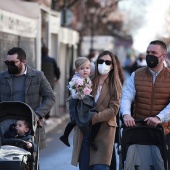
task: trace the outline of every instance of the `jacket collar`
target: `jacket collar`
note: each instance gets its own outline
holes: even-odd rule
[[[31,66],[26,65],[27,67],[27,75],[31,77],[31,76],[35,76],[36,75],[35,70],[30,67]]]

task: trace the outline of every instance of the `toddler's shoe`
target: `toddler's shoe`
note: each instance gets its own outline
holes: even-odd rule
[[[62,136],[59,138],[63,143],[69,147],[70,147],[70,145],[68,141],[68,138],[63,135],[64,136]]]

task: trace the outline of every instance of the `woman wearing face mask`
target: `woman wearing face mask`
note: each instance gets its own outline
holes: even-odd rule
[[[115,135],[117,123],[116,122],[116,115],[118,114],[120,97],[121,97],[122,85],[123,76],[121,67],[119,62],[116,56],[114,56],[111,52],[107,51],[103,51],[98,57],[95,68],[95,72],[93,78],[92,77],[93,88],[92,92],[94,97],[97,104],[96,108],[98,111],[92,118],[91,122],[91,126],[95,125],[100,122],[100,129],[95,139],[95,143],[98,149],[96,150],[91,149],[89,143],[89,133],[83,134],[78,127],[75,127],[74,136],[74,144],[72,158],[72,164],[76,166],[79,162],[79,170],[110,170],[109,166],[110,166],[111,162]]]

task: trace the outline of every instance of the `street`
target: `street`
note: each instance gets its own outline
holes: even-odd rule
[[[71,165],[72,148],[73,144],[72,145],[73,136],[73,132],[71,133],[69,137],[70,147],[68,147],[62,143],[59,139],[59,138],[63,133],[65,127],[69,120],[67,119],[65,120],[55,128],[47,133],[46,138],[47,136],[46,142],[47,140],[47,146],[45,149],[41,150],[40,151],[40,162],[39,160],[40,166],[40,170],[77,170],[80,168]],[[117,163],[117,165],[119,164],[118,155],[116,155]],[[117,170],[120,168],[117,166]]]
[[[47,147],[44,149],[40,151],[40,162],[39,160],[40,166],[40,170],[78,170],[78,167],[72,166],[70,162],[71,162],[72,148],[72,142],[73,134],[72,132],[69,138],[69,139],[71,147],[68,147],[62,143],[59,139],[59,138],[63,133],[65,127],[68,121],[68,119],[51,131],[47,133],[46,138],[47,136],[46,142],[47,140]]]

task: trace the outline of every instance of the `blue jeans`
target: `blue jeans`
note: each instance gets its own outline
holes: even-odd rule
[[[101,164],[98,164],[90,166],[90,170],[110,170],[110,167],[107,165]]]
[[[88,133],[84,135],[81,147],[79,158],[79,170],[90,170],[89,164],[90,158],[90,151],[89,136],[89,131]]]
[[[110,167],[108,165],[98,164],[90,166],[89,167],[90,155],[90,151],[89,136],[89,131],[88,133],[84,135],[81,147],[79,158],[79,170],[110,170]]]

